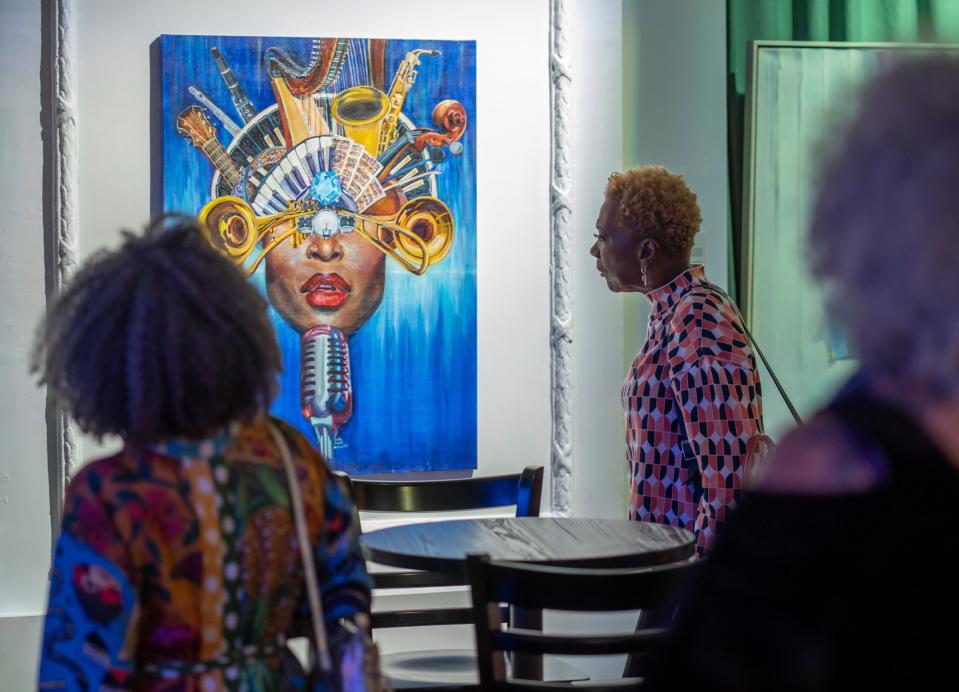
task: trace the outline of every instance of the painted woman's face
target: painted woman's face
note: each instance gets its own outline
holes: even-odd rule
[[[359,330],[376,310],[382,301],[385,277],[385,255],[357,232],[341,233],[326,238],[314,233],[294,249],[289,241],[284,241],[268,253],[266,260],[266,283],[269,300],[286,322],[300,334],[314,326],[327,325],[335,327],[350,335]],[[277,228],[278,236],[290,228],[288,224]]]

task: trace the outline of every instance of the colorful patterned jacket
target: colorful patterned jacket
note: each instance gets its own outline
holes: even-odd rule
[[[120,454],[85,465],[68,486],[62,529],[55,550],[41,658],[39,690],[138,690],[190,692],[204,690],[297,690],[305,684],[284,643],[288,637],[305,635],[311,629],[301,562],[283,463],[264,419],[201,442],[172,442],[139,451],[127,447]],[[347,493],[301,435],[280,422],[299,477],[329,631],[339,619],[370,610],[370,587],[358,541],[359,531]]]
[[[697,550],[701,556],[709,550],[728,509],[738,502],[743,486],[745,450],[751,438],[762,431],[762,411],[759,373],[736,306],[719,288],[705,280],[703,268],[697,264],[668,283],[646,295],[652,306],[645,344],[633,363],[622,391],[627,437],[627,458],[630,493],[629,518],[685,527],[697,533]]]

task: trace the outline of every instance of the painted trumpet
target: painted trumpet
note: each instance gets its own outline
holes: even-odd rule
[[[445,204],[435,197],[421,196],[406,202],[400,209],[393,223],[383,223],[375,217],[356,215],[377,224],[377,233],[381,242],[390,249],[386,252],[414,274],[422,275],[428,267],[442,260],[450,251],[454,237],[454,225],[451,212]],[[400,257],[420,261],[419,269],[413,269],[412,262]],[[391,236],[399,228],[399,233]]]
[[[433,197],[419,197],[406,202],[394,217],[388,219],[351,212],[340,212],[328,207],[320,207],[315,201],[291,201],[286,211],[263,217],[256,216],[251,206],[239,197],[223,196],[213,200],[203,207],[198,217],[207,241],[251,276],[269,252],[288,238],[295,248],[314,232],[328,238],[337,233],[354,231],[413,274],[422,275],[433,264],[443,259],[449,252],[454,236],[454,225],[451,212],[442,201]],[[278,227],[301,217],[313,217],[308,227],[301,220],[278,233]],[[263,246],[252,263],[246,263],[258,245]],[[362,223],[356,223],[356,218],[377,228],[372,234]]]
[[[314,202],[291,202],[287,211],[263,217],[257,217],[250,205],[240,198],[232,196],[221,196],[211,201],[202,208],[198,216],[201,228],[208,242],[217,250],[242,267],[266,235],[271,234],[270,240],[252,264],[244,269],[248,275],[252,275],[268,252],[289,237],[296,247],[302,240],[296,224],[278,235],[275,229],[292,219],[314,215],[319,207]]]

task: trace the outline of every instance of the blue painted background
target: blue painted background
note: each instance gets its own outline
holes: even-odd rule
[[[448,156],[438,167],[437,196],[450,207],[456,224],[455,242],[449,255],[418,278],[387,257],[385,295],[379,310],[350,341],[354,376],[355,405],[352,420],[340,431],[347,448],[335,450],[336,466],[352,473],[476,469],[476,172],[475,41],[390,40],[386,52],[387,84],[409,49],[428,48],[441,50],[442,56],[424,57],[402,111],[418,127],[434,127],[430,117],[434,105],[445,98],[459,99],[467,111],[468,125],[460,157]],[[195,102],[187,87],[195,85],[242,127],[242,123],[209,52],[217,46],[259,112],[275,103],[261,55],[271,45],[289,49],[304,64],[309,56],[310,38],[183,36],[161,36],[162,191],[164,210],[196,214],[209,199],[214,167],[176,131],[176,114]],[[271,411],[296,426],[312,441],[314,433],[299,411],[299,336],[270,308],[285,362],[280,391]],[[338,91],[359,82],[354,71],[345,68],[333,91]],[[225,147],[231,135],[211,116]],[[262,266],[252,279],[265,295]]]

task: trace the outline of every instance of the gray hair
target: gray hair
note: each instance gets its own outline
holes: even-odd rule
[[[810,228],[810,258],[814,275],[824,280],[830,289],[830,310],[847,329],[865,369],[901,380],[919,383],[941,394],[959,387],[959,136],[959,60],[939,56],[905,61],[889,69],[866,87],[857,115],[850,124],[841,145],[824,170]]]

